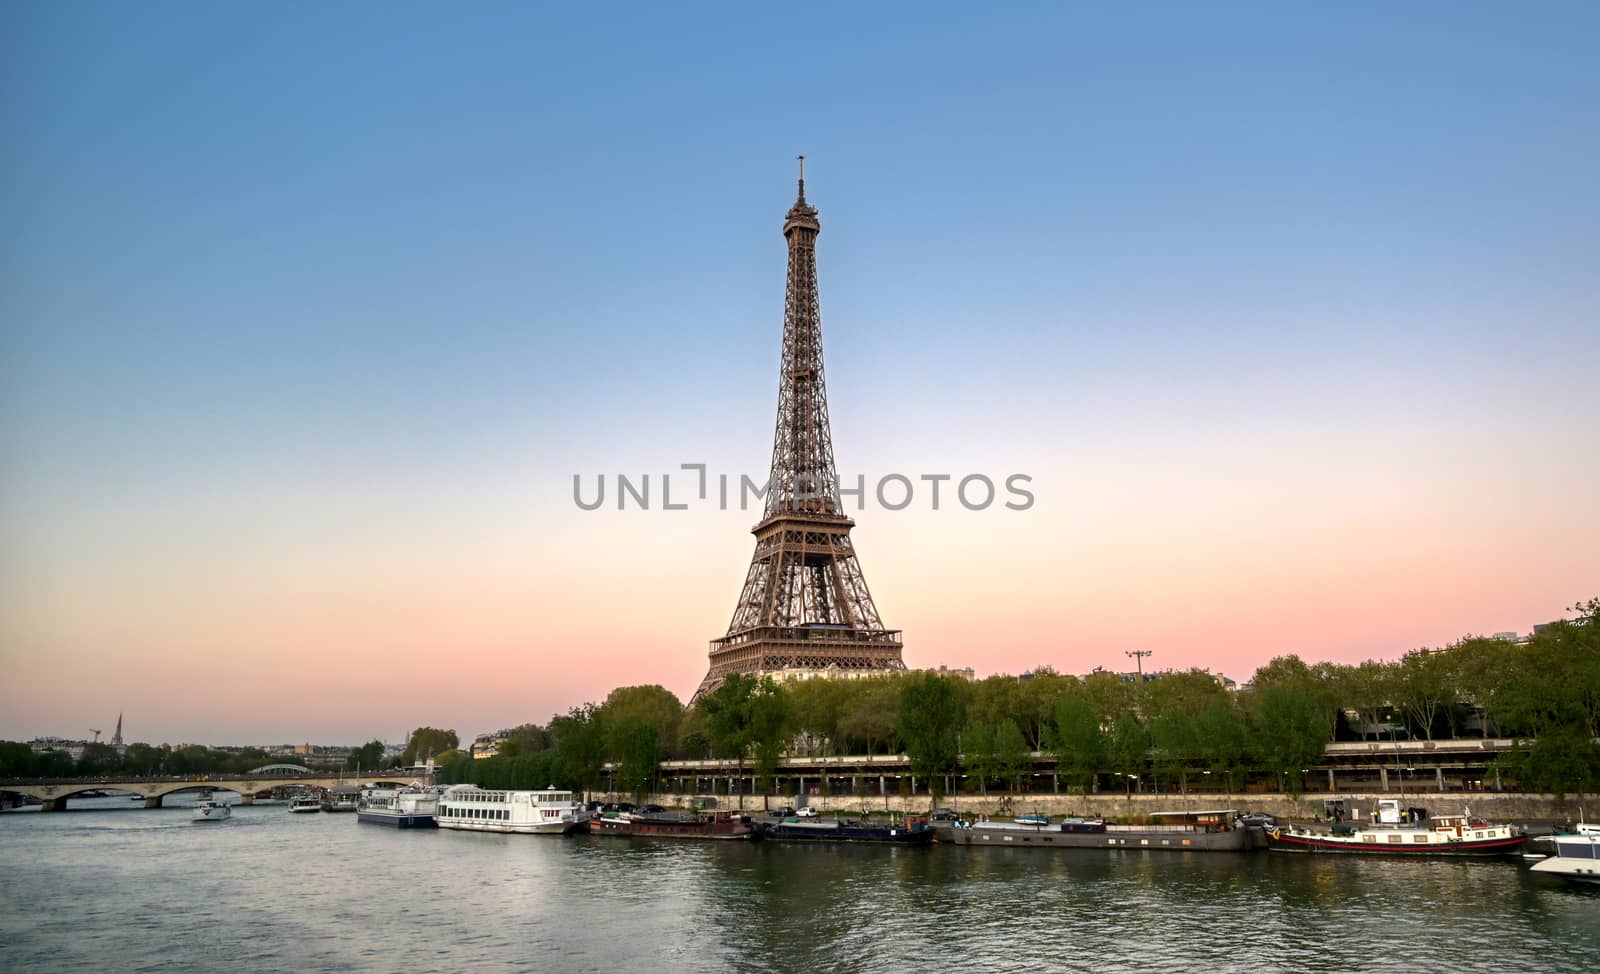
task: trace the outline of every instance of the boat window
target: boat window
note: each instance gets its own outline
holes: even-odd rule
[[[1388,843],[1399,843],[1403,841],[1403,836],[1396,835],[1392,835],[1387,837]]]
[[[1417,835],[1412,839],[1416,843],[1425,843],[1428,841],[1428,837],[1424,835]]]
[[[1562,857],[1591,859],[1595,857],[1595,847],[1588,843],[1557,842],[1557,854]]]

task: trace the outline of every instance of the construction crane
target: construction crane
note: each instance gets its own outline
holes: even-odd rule
[[[99,738],[102,733],[101,729],[93,729],[89,729],[94,736],[94,743],[98,743]]]

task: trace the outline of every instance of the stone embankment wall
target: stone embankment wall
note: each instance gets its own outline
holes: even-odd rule
[[[1364,819],[1379,798],[1401,798],[1397,792],[1384,793],[1308,794],[1296,800],[1281,792],[1244,795],[1202,794],[1121,795],[1101,794],[1086,796],[1071,795],[1025,794],[1011,797],[1009,815],[1030,813],[1116,818],[1144,815],[1160,811],[1224,809],[1269,813],[1280,818],[1302,819],[1321,818],[1324,798],[1343,798],[1356,815]],[[1426,808],[1434,815],[1459,814],[1468,807],[1473,815],[1495,822],[1562,822],[1583,820],[1586,809],[1590,820],[1600,820],[1600,796],[1570,797],[1558,803],[1552,795],[1482,792],[1406,792],[1406,805]],[[929,796],[812,796],[802,798],[825,814],[860,814],[863,810],[925,813],[929,808]],[[1002,795],[942,797],[939,804],[965,815],[1003,815]],[[666,806],[687,807],[694,796],[659,794],[648,800]],[[744,809],[757,812],[763,808],[762,795],[744,795]],[[717,795],[717,808],[738,808],[739,796]],[[795,801],[795,796],[770,796],[766,802],[773,808]]]

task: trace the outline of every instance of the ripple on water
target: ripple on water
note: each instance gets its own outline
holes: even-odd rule
[[[13,898],[0,916],[0,936],[9,969],[71,971],[200,969],[489,972],[555,965],[570,971],[613,971],[660,966],[707,971],[1039,970],[1153,971],[1368,970],[1375,965],[1419,970],[1586,971],[1600,968],[1600,894],[1553,885],[1511,863],[1421,863],[1272,855],[1216,856],[1090,850],[886,849],[397,832],[334,815],[294,816],[277,807],[236,809],[229,823],[193,827],[185,810],[126,809],[0,816],[0,868]]]

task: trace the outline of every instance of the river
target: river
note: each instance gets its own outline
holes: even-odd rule
[[[8,898],[0,916],[0,958],[13,971],[433,971],[468,974],[508,971],[964,971],[1291,971],[1295,972],[1588,971],[1600,970],[1600,890],[1563,886],[1510,861],[1408,862],[1258,853],[1246,855],[1084,850],[1052,851],[950,847],[892,849],[412,832],[359,823],[353,815],[289,815],[283,806],[238,807],[227,823],[192,824],[187,807],[144,810],[120,798],[74,800],[74,810],[50,815],[28,810],[0,813],[0,872]]]

